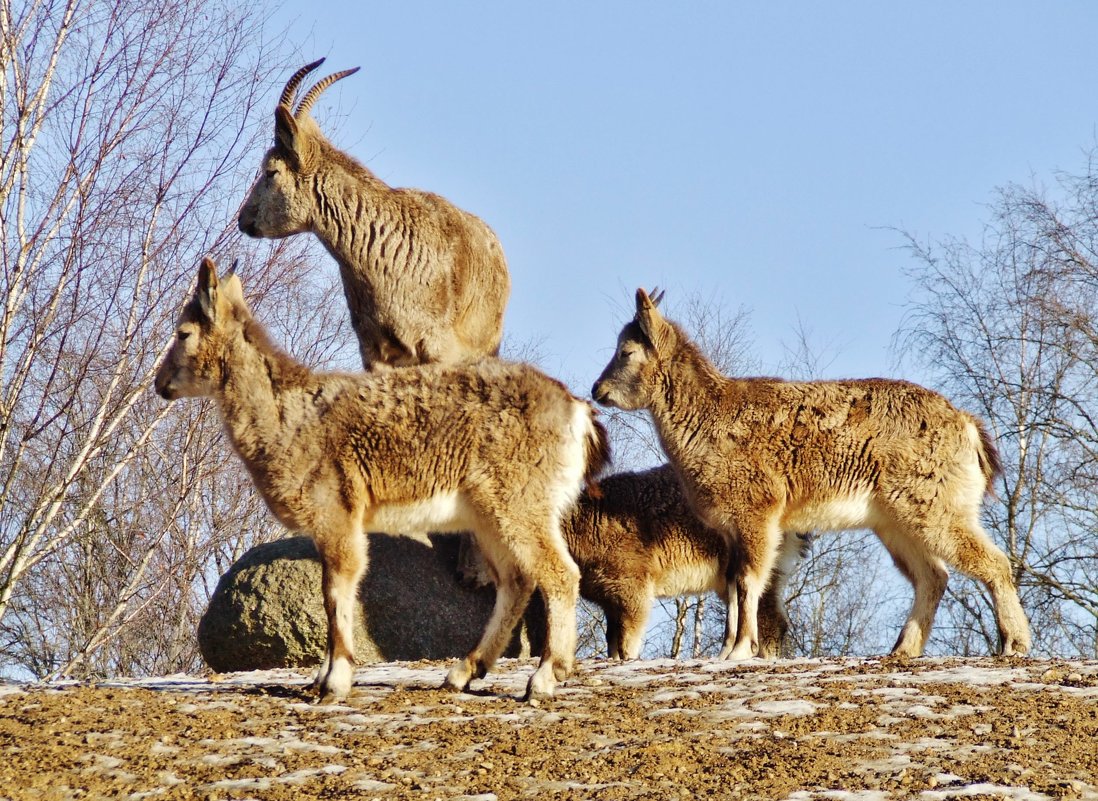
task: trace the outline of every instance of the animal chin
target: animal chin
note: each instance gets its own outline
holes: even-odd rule
[[[619,407],[619,405],[614,399],[608,391],[599,391],[597,387],[593,389],[592,395],[595,401],[601,405],[611,407]]]

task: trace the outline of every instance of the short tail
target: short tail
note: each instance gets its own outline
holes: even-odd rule
[[[993,480],[1002,473],[1002,462],[994,441],[983,422],[974,417],[973,421],[979,433],[978,461],[986,482],[986,489],[988,493],[994,495]]]
[[[597,475],[611,462],[611,457],[608,434],[605,427],[597,417],[598,413],[596,409],[588,403],[590,415],[590,425],[585,442],[585,470],[584,477],[587,495],[592,498],[600,498],[602,494],[601,489],[596,479]]]

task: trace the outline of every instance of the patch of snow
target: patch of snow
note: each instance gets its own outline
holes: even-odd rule
[[[785,801],[814,801],[818,799],[833,799],[837,801],[888,801],[893,797],[890,793],[874,790],[867,790],[853,791],[829,789],[830,790],[800,791],[796,792],[786,797]]]
[[[1016,787],[987,783],[980,783],[959,787],[953,787],[943,790],[930,790],[922,791],[919,797],[928,801],[945,801],[945,799],[960,798],[975,796],[986,796],[1014,801],[1051,801],[1051,797],[1047,795],[1033,791],[1025,787]]]
[[[397,784],[371,779],[365,778],[356,780],[350,785],[352,789],[368,792],[385,792],[393,790],[397,788]]]
[[[804,716],[814,714],[820,707],[815,703],[802,699],[791,699],[789,700],[781,700],[757,702],[750,704],[751,709],[761,714],[774,716],[785,715]]]

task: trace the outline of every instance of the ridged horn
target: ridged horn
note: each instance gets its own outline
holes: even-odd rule
[[[311,88],[303,98],[297,109],[294,113],[295,118],[299,118],[308,112],[311,107],[321,94],[325,90],[338,80],[353,74],[360,70],[359,66],[351,69],[346,70],[332,74],[323,79]]]
[[[286,84],[279,100],[278,106],[284,106],[292,111],[294,96],[299,85],[304,77],[323,63],[326,58],[321,58],[311,63],[306,65],[293,74]]]

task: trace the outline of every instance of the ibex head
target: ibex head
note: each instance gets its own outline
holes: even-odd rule
[[[294,109],[295,98],[302,80],[325,60],[320,59],[303,67],[293,74],[285,86],[275,110],[275,144],[265,155],[259,176],[252,188],[240,212],[238,220],[240,230],[250,236],[260,238],[279,238],[309,230],[314,205],[312,192],[306,190],[305,184],[325,158],[324,151],[329,146],[309,114],[310,109],[322,93],[335,82],[358,71],[358,67],[329,75],[310,88]]]
[[[219,281],[215,263],[208,256],[201,263],[194,295],[183,309],[178,320],[172,344],[157,371],[154,381],[155,391],[168,401],[183,397],[208,397],[219,384],[222,361],[221,355],[231,327],[243,325],[250,317],[238,276],[232,270]]]
[[[592,397],[600,404],[627,410],[635,410],[645,407],[647,400],[647,387],[653,383],[650,376],[661,357],[668,355],[674,344],[675,332],[673,326],[656,309],[664,294],[654,290],[651,297],[640,287],[636,293],[636,313],[634,319],[624,326],[618,338],[615,354],[592,388]]]

